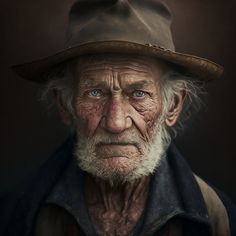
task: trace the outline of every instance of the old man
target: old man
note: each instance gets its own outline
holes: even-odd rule
[[[199,106],[199,97],[204,83],[221,76],[222,67],[208,60],[194,56],[175,52],[170,29],[171,16],[168,8],[158,1],[150,0],[114,0],[106,1],[78,0],[71,8],[68,30],[68,41],[65,49],[53,56],[22,65],[15,66],[14,70],[22,77],[45,85],[44,97],[52,96],[54,102],[64,123],[71,127],[73,134],[39,170],[26,186],[21,194],[7,203],[2,231],[4,235],[36,236],[95,235],[192,235],[236,235],[235,224],[235,207],[223,194],[206,183],[193,173],[171,141],[180,126],[184,123],[190,112]]]

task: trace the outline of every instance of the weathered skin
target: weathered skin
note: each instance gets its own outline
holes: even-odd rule
[[[120,138],[123,134],[132,136],[133,132],[140,136],[142,141],[141,145],[147,145],[152,138],[156,122],[161,113],[162,107],[162,102],[159,83],[161,75],[165,72],[164,65],[153,60],[143,57],[119,56],[111,57],[102,57],[97,60],[86,60],[86,58],[75,68],[76,88],[76,94],[73,105],[74,109],[73,117],[77,120],[77,130],[90,140],[99,133],[117,138],[117,142],[113,143],[101,143],[96,146],[96,157],[100,162],[102,166],[109,171],[113,170],[124,176],[135,168],[139,164],[141,153],[137,145],[130,143],[124,143]],[[136,225],[144,209],[148,194],[149,184],[149,177],[144,177],[133,182],[129,183],[125,183],[115,186],[110,186],[109,182],[100,179],[93,176],[88,175],[86,182],[86,193],[89,212],[97,230],[100,235],[128,235]],[[166,121],[166,125],[173,125],[178,117],[178,113],[182,105],[183,96],[180,95],[173,106],[173,111],[170,111],[170,115]],[[62,116],[68,120],[68,115],[58,101]]]
[[[108,182],[88,176],[86,183],[86,197],[92,221],[94,222],[97,230],[100,235],[108,236],[113,235],[118,235],[122,236],[129,235],[133,228],[134,228],[140,217],[144,208],[148,194],[149,186],[149,177],[143,178],[141,180],[137,180],[133,183],[127,183],[117,186],[111,186]]]
[[[152,136],[154,124],[161,111],[161,99],[157,81],[151,69],[144,60],[140,62],[141,59],[134,59],[130,62],[130,58],[114,58],[112,59],[86,63],[86,61],[78,68],[77,75],[80,79],[79,80],[76,98],[74,102],[75,111],[75,115],[78,120],[78,130],[83,133],[89,138],[92,138],[95,133],[104,130],[108,135],[121,134],[126,130],[136,129],[144,142],[148,142]],[[129,145],[108,145],[104,144],[97,147],[97,158],[104,160],[104,165],[109,165],[110,169],[114,165],[120,165],[123,171],[127,172],[133,169],[133,164],[140,156],[139,150],[135,146]],[[138,92],[143,93],[142,97],[138,97]]]

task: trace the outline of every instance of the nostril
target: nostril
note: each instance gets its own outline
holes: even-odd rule
[[[125,124],[126,128],[130,128],[132,125],[132,121],[131,117],[126,117]]]
[[[118,132],[122,132],[125,128],[125,119],[121,117],[107,117],[106,126],[109,131],[117,133]]]

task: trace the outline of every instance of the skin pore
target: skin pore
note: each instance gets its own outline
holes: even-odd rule
[[[85,58],[79,62],[74,71],[76,83],[73,105],[74,111],[71,115],[62,103],[59,94],[55,94],[61,115],[64,121],[68,124],[72,118],[75,123],[78,137],[77,154],[79,166],[87,172],[85,193],[90,215],[95,227],[100,235],[129,235],[137,223],[143,211],[148,196],[150,175],[158,163],[152,164],[151,172],[146,166],[150,163],[145,159],[150,151],[154,138],[159,135],[157,128],[160,124],[162,113],[162,104],[160,78],[167,71],[163,63],[144,57],[116,55],[93,58]],[[181,110],[184,97],[183,93],[174,98],[174,103],[166,117],[164,125],[170,126],[175,123]],[[137,170],[141,173],[138,178],[126,178]]]

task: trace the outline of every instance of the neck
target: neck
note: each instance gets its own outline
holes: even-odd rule
[[[94,177],[90,175],[87,175],[86,180],[86,196],[89,212],[92,220],[96,227],[99,234],[102,235],[117,235],[117,231],[121,235],[128,235],[132,230],[135,226],[139,219],[144,209],[149,189],[149,185],[150,177],[144,177],[134,181],[115,185],[112,185],[107,181]]]

